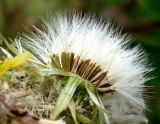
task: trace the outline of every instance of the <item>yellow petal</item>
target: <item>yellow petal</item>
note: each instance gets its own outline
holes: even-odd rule
[[[8,58],[4,60],[4,61],[0,66],[0,77],[3,76],[3,75],[7,70],[18,66],[21,65],[26,62],[30,55],[29,52],[25,52],[21,54],[20,54],[13,58]]]

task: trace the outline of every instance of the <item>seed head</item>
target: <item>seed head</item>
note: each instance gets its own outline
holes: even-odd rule
[[[23,34],[21,39],[16,41],[15,47],[16,46],[20,53],[26,50],[30,52],[33,56],[33,62],[39,65],[38,72],[44,72],[44,66],[50,74],[57,74],[62,76],[77,77],[69,79],[61,95],[59,96],[58,103],[62,103],[61,109],[55,109],[58,110],[54,114],[53,118],[55,119],[63,109],[65,109],[71,100],[73,95],[75,92],[79,95],[80,94],[76,92],[76,88],[83,82],[89,82],[95,89],[97,94],[102,94],[107,97],[112,96],[112,97],[104,100],[103,106],[100,99],[93,94],[92,90],[88,88],[88,84],[85,84],[88,93],[92,99],[95,104],[102,107],[103,110],[105,105],[111,106],[110,111],[116,115],[117,114],[115,108],[121,107],[121,106],[114,105],[117,101],[123,107],[123,105],[136,107],[135,105],[140,106],[142,111],[137,113],[141,113],[145,107],[143,97],[144,87],[145,87],[144,83],[150,79],[146,76],[152,69],[148,65],[147,56],[143,50],[138,46],[130,48],[131,39],[125,35],[121,35],[118,30],[113,28],[109,22],[104,22],[100,19],[87,15],[77,14],[69,15],[57,14],[48,22],[44,21],[43,29],[39,29],[34,26],[33,25],[34,31],[30,31],[31,35]],[[68,94],[68,98],[64,99],[64,93]],[[118,112],[124,114],[120,108]],[[76,123],[75,115],[72,113],[73,117]],[[61,100],[66,100],[66,104]],[[123,102],[122,98],[126,98]],[[111,117],[115,117],[113,114]],[[105,117],[107,123],[106,115]],[[43,74],[47,75],[48,73]],[[75,85],[72,84],[75,82]],[[70,88],[68,87],[73,86]]]

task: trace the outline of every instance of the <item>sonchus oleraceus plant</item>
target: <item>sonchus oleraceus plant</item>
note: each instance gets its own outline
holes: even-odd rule
[[[145,87],[144,83],[151,78],[147,75],[152,69],[148,64],[147,54],[142,50],[140,46],[136,46],[132,48],[130,46],[131,41],[129,37],[120,34],[118,29],[115,29],[110,23],[97,19],[93,16],[71,13],[73,14],[56,14],[50,21],[46,21],[45,20],[41,30],[34,26],[33,25],[33,30],[29,30],[29,34],[22,34],[10,45],[7,41],[6,43],[11,52],[15,54],[20,53],[29,52],[31,56],[24,68],[27,73],[33,73],[36,77],[38,84],[28,83],[30,89],[34,92],[29,102],[26,102],[28,109],[38,116],[43,118],[47,118],[52,120],[63,119],[68,123],[88,123],[92,124],[129,123],[137,124],[142,122],[147,123],[147,120],[144,115],[144,111],[146,107],[143,97]],[[28,82],[32,82],[30,79]]]

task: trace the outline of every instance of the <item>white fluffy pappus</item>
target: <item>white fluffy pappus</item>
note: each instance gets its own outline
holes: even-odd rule
[[[91,16],[87,15],[82,16],[81,14],[66,15],[61,14],[57,14],[52,18],[50,22],[44,21],[43,30],[41,30],[33,26],[36,32],[37,33],[30,31],[31,35],[32,36],[24,35],[20,42],[21,42],[23,47],[37,57],[43,63],[47,65],[51,65],[52,61],[51,56],[56,56],[61,57],[63,52],[69,53],[73,53],[75,57],[80,57],[77,66],[73,69],[77,69],[80,64],[84,60],[88,60],[92,63],[94,63],[101,68],[102,72],[107,72],[105,79],[100,82],[102,86],[105,84],[109,84],[108,89],[102,87],[101,86],[101,90],[107,91],[108,90],[113,90],[126,97],[131,103],[135,103],[145,107],[143,99],[144,83],[149,79],[146,75],[152,70],[148,65],[147,57],[145,53],[138,45],[130,49],[130,39],[124,35],[121,36],[116,29],[113,29],[110,23],[106,23],[101,20]],[[63,65],[62,59],[59,59],[60,66],[64,66]]]

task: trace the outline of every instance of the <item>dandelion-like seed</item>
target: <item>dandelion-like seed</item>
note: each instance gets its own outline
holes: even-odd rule
[[[111,24],[104,22],[100,19],[99,20],[94,17],[87,15],[82,16],[81,14],[66,15],[58,14],[49,22],[44,21],[43,30],[41,30],[33,26],[36,32],[36,33],[30,31],[32,36],[25,35],[18,41],[16,41],[16,47],[19,52],[27,50],[33,55],[31,62],[38,65],[35,69],[39,73],[43,74],[43,76],[51,76],[57,75],[63,88],[61,90],[55,105],[51,111],[50,109],[51,118],[53,120],[64,116],[68,116],[68,118],[73,118],[74,123],[93,123],[97,124],[108,123],[117,118],[119,119],[119,123],[121,123],[120,118],[123,120],[132,120],[127,115],[141,116],[145,107],[143,98],[144,84],[148,79],[146,75],[153,69],[147,66],[147,57],[143,51],[137,46],[129,48],[130,39],[124,35],[120,35],[117,29],[112,28]],[[135,108],[134,110],[130,110],[131,106]],[[68,114],[67,107],[71,113]],[[135,114],[131,114],[136,110]],[[52,86],[45,84],[49,87]],[[121,117],[122,114],[123,119]]]

